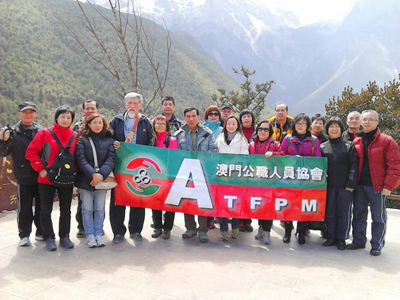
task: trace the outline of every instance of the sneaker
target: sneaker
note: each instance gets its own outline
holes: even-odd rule
[[[336,245],[336,240],[334,239],[327,239],[323,244],[322,242],[322,246],[325,247],[329,247],[335,245]]]
[[[74,244],[72,242],[69,238],[70,237],[64,237],[66,238],[61,238],[60,241],[60,246],[64,247],[66,249],[70,249],[74,248]]]
[[[379,256],[381,254],[381,250],[377,249],[371,249],[370,251],[370,255],[375,256]]]
[[[207,226],[208,229],[215,229],[216,227],[214,221],[210,222],[209,222]]]
[[[142,235],[139,233],[135,233],[130,235],[133,240],[138,241],[142,241]]]
[[[207,243],[209,242],[209,238],[207,232],[203,231],[199,231],[198,237],[200,242],[203,243]]]
[[[228,232],[226,231],[221,231],[220,235],[220,239],[223,241],[228,241]]]
[[[262,242],[265,244],[269,244],[271,243],[270,232],[266,231],[264,232],[263,233],[262,238]]]
[[[163,235],[162,233],[162,238],[165,239],[169,239],[171,235],[171,231],[169,230],[164,230]]]
[[[231,234],[232,239],[238,239],[239,237],[239,228],[235,229],[232,229],[232,236]]]
[[[162,235],[162,229],[154,229],[153,234],[150,236],[153,238],[157,238]]]
[[[46,242],[46,247],[47,251],[56,251],[57,249],[55,241],[55,239],[48,239]]]
[[[35,234],[35,241],[43,242],[44,240],[43,236],[39,234]]]
[[[196,236],[197,232],[197,230],[187,230],[186,232],[182,234],[182,238],[186,239],[190,238],[194,236]]]
[[[25,238],[21,238],[19,244],[19,246],[23,247],[27,247],[31,246],[31,241],[30,243],[29,237],[23,237]]]
[[[365,245],[360,245],[353,243],[351,243],[347,245],[346,248],[346,249],[351,250],[364,249],[365,247]]]
[[[99,235],[95,237],[96,241],[97,247],[104,247],[105,245],[104,241],[103,240],[102,235]]]
[[[244,227],[245,231],[249,232],[253,232],[253,226],[252,228],[251,224],[244,224]]]
[[[86,236],[85,232],[83,231],[85,230],[78,230],[77,235],[76,233],[77,238],[85,238]]]
[[[117,235],[119,234],[115,235],[113,239],[113,243],[118,244],[123,242],[125,238],[123,235]]]
[[[260,240],[262,239],[263,231],[264,233],[262,226],[259,226],[258,231],[255,237],[256,240]]]
[[[97,243],[93,234],[89,234],[87,237],[87,243],[89,248],[95,248],[97,247]]]

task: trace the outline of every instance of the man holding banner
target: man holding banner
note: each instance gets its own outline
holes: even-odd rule
[[[186,123],[176,134],[176,138],[178,142],[179,150],[203,152],[218,152],[218,151],[212,131],[200,124],[199,125],[200,118],[199,109],[191,107],[184,110],[184,119]],[[187,230],[182,236],[183,239],[194,237],[197,233],[197,225],[195,221],[194,215],[185,214],[185,226]],[[200,242],[207,243],[209,240],[207,233],[208,230],[207,225],[207,216],[198,216],[199,228],[199,233],[198,237]]]
[[[147,117],[138,112],[142,109],[142,95],[131,92],[124,97],[125,101],[124,103],[126,111],[123,113],[118,115],[111,121],[110,125],[113,130],[113,138],[117,141],[113,143],[116,150],[120,147],[120,142],[131,143],[145,145],[150,145],[152,137],[152,126]],[[116,243],[120,243],[124,240],[124,236],[126,232],[126,228],[124,224],[126,207],[121,205],[116,205],[115,200],[115,193],[112,189],[110,205],[110,219],[112,230],[114,235],[113,242]],[[142,231],[145,217],[145,209],[141,207],[131,207],[128,227],[131,237],[136,240],[142,240],[141,231]]]

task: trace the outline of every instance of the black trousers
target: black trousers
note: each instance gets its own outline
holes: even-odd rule
[[[172,212],[166,211],[164,217],[165,215],[165,220],[163,225],[162,222],[162,218],[163,220],[162,211],[158,210],[152,210],[153,216],[154,225],[154,229],[161,229],[168,230],[172,230],[174,222],[175,212]]]
[[[53,229],[53,225],[51,216],[55,194],[57,190],[59,201],[60,210],[59,225],[59,237],[62,238],[68,237],[70,232],[71,216],[71,206],[73,190],[73,186],[63,187],[56,187],[52,185],[44,184],[39,184],[39,189],[41,197],[41,216],[42,234],[45,240],[50,239],[55,239],[55,234]]]
[[[271,232],[269,231],[271,231],[272,223],[273,225],[273,220],[258,220],[259,225],[262,227],[263,231]]]
[[[110,211],[110,221],[112,229],[114,235],[125,235],[127,229],[124,224],[126,207],[124,206],[116,205],[115,203],[114,188],[111,192]],[[145,216],[145,208],[137,207],[130,207],[129,220],[128,227],[130,235],[136,233],[141,233],[144,224]]]
[[[78,202],[77,211],[75,216],[76,222],[77,220],[78,225],[77,227],[79,231],[84,231],[83,221],[82,210],[82,201],[78,192]]]
[[[18,197],[18,213],[17,220],[18,224],[19,236],[21,238],[29,237],[32,231],[32,223],[33,221],[37,229],[36,232],[37,235],[42,235],[42,230],[40,220],[40,201],[39,186],[38,184],[28,185],[22,185],[18,184],[18,189],[17,193]],[[32,208],[34,198],[35,200],[35,208],[34,213]]]

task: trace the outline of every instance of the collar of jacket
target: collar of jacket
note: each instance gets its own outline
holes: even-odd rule
[[[276,121],[277,121],[276,118],[276,116],[273,117],[269,119],[267,119],[267,121],[272,123]],[[285,122],[286,124],[287,120],[293,120],[293,117],[292,117],[288,115],[287,118],[287,119]]]
[[[15,131],[21,133],[25,130],[22,129],[21,123],[22,125],[22,121],[21,120],[19,121],[13,126]],[[42,126],[35,122],[33,122],[33,130],[39,130],[43,128]]]
[[[199,123],[197,128],[198,130],[198,138],[199,138],[207,134],[212,134],[212,131],[201,124]],[[188,125],[186,124],[182,126],[181,129],[182,130],[188,134],[190,131],[190,129]]]

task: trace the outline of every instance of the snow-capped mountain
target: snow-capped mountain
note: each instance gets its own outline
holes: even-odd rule
[[[298,17],[292,12],[275,10],[249,0],[147,0],[140,3],[142,15],[161,23],[165,22],[170,31],[183,31],[193,35],[205,51],[215,59],[225,72],[233,76],[232,67],[238,68],[242,65],[257,71],[255,81],[275,80],[277,84],[273,88],[268,98],[269,102],[287,101],[293,114],[302,111],[309,112],[324,112],[324,104],[334,95],[340,95],[344,87],[350,85],[356,90],[366,86],[369,81],[375,80],[380,84],[397,78],[400,66],[400,0],[361,0],[355,3],[353,9],[341,23],[323,22],[301,27]]]

